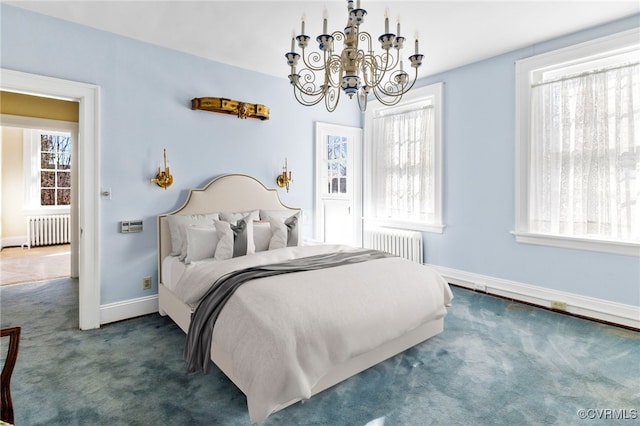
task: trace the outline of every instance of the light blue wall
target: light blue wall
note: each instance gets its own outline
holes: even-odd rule
[[[286,155],[296,178],[290,193],[279,191],[284,203],[313,211],[313,123],[317,121],[360,126],[360,116],[355,106],[348,102],[331,115],[320,108],[302,108],[288,92],[288,81],[235,68],[14,8],[1,4],[1,65],[5,68],[101,85],[101,186],[112,188],[112,200],[101,203],[102,304],[149,295],[141,289],[141,278],[150,274],[156,283],[156,215],[179,207],[185,201],[187,188],[202,186],[214,176],[225,173],[247,173],[271,185]],[[427,261],[434,264],[563,291],[640,306],[639,258],[518,244],[510,233],[514,228],[514,132],[514,64],[515,60],[638,26],[637,16],[422,79],[418,86],[443,80],[445,101],[444,130],[444,218],[447,226],[443,234],[426,234]],[[217,96],[265,104],[271,108],[271,119],[267,122],[189,110],[191,97]],[[166,191],[147,183],[166,146],[177,182]],[[144,218],[145,231],[140,234],[118,234],[119,220]]]
[[[446,227],[443,234],[425,234],[427,262],[460,270],[631,305],[640,306],[640,259],[634,257],[538,246],[516,243],[511,233],[515,225],[515,61],[520,59],[640,26],[640,16],[632,17],[448,71],[420,80],[421,85],[442,81],[444,85],[444,217]]]
[[[101,187],[111,188],[113,199],[101,201],[101,305],[153,294],[157,289],[156,232],[156,215],[179,208],[185,200],[188,188],[201,187],[218,174],[241,173],[252,175],[271,187],[275,187],[275,176],[280,172],[286,155],[295,180],[289,193],[280,189],[279,194],[285,204],[302,208],[311,214],[313,208],[314,150],[314,123],[318,121],[360,127],[360,113],[354,102],[347,102],[331,115],[321,106],[310,108],[300,106],[294,99],[286,75],[288,71],[283,53],[282,79],[229,66],[1,4],[1,67],[31,73],[95,84],[101,86],[101,118],[100,173]],[[271,109],[271,120],[239,119],[234,116],[190,110],[191,98],[213,96],[264,104]],[[149,183],[166,146],[176,183],[166,191]],[[128,219],[144,219],[144,232],[137,234],[118,233],[119,221]],[[154,290],[142,291],[142,278],[146,276],[153,276]],[[311,216],[305,226],[310,232],[312,220]]]

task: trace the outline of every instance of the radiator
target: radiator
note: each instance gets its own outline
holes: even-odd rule
[[[423,263],[423,241],[422,232],[383,227],[365,227],[364,232],[363,245],[364,247],[378,250],[390,253],[418,263]]]
[[[70,232],[70,214],[62,214],[58,215],[49,215],[27,216],[27,245],[29,248],[33,246],[42,246],[71,243]]]

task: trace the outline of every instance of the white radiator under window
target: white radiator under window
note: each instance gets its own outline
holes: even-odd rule
[[[27,245],[29,248],[33,246],[41,246],[70,243],[71,240],[70,235],[70,214],[60,214],[58,215],[49,215],[27,216]]]
[[[375,249],[393,254],[421,264],[423,263],[423,247],[422,232],[383,227],[365,227],[364,231],[363,246],[367,248]]]

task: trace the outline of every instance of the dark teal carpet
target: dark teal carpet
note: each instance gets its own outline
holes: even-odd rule
[[[456,288],[454,303],[445,321],[445,332],[300,404],[296,404],[269,417],[263,425],[444,425],[639,424],[640,406],[640,333],[587,321]],[[152,315],[109,325],[93,331],[78,331],[77,281],[61,279],[45,283],[0,287],[1,327],[22,326],[22,338],[18,361],[11,384],[17,425],[249,425],[244,396],[215,366],[210,374],[186,374],[182,354],[185,335],[169,318]]]

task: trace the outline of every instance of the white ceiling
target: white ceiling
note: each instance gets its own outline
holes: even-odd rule
[[[310,1],[45,1],[1,1],[11,5],[232,65],[285,78],[289,71],[283,55],[289,50],[292,30],[299,34],[301,15],[306,14],[306,33],[314,39],[320,33],[323,10],[327,9],[330,32],[342,28],[346,22],[346,0]],[[389,8],[390,32],[395,32],[397,16],[401,21],[401,32],[408,39],[404,57],[413,54],[413,35],[419,33],[420,50],[425,56],[419,76],[425,76],[483,59],[640,12],[640,2],[635,1],[518,1],[460,1],[456,0],[434,1],[362,0],[361,5],[368,13],[361,30],[370,32],[375,40],[383,32],[385,8]]]

